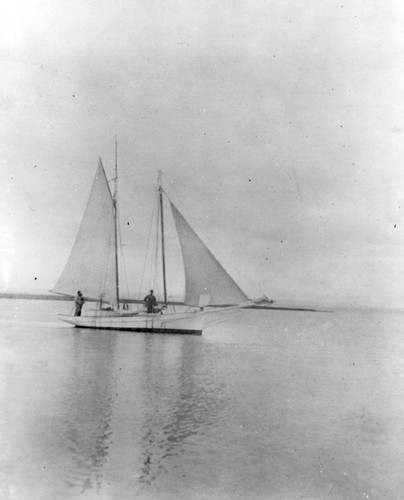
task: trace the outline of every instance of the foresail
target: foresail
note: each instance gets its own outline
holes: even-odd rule
[[[184,302],[189,305],[199,305],[202,296],[202,301],[205,300],[205,305],[222,305],[239,304],[248,300],[248,298],[214,256],[187,222],[175,206],[170,200],[171,207],[180,243],[183,259],[185,271],[185,298]]]
[[[114,212],[113,200],[103,166],[100,160],[90,195],[77,237],[64,270],[53,290],[58,293],[75,295],[80,289],[84,296],[96,299],[101,298],[106,301],[116,302],[116,278]]]

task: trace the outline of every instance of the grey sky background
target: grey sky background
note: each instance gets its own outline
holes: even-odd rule
[[[118,135],[122,234],[126,247],[125,259],[130,275],[130,288],[137,289],[135,272],[143,258],[139,252],[147,236],[157,171],[162,168],[183,213],[236,280],[250,293],[250,282],[271,298],[315,303],[402,306],[404,275],[403,188],[404,8],[399,1],[386,2],[289,0],[155,1],[77,1],[23,0],[1,5],[0,29],[1,101],[1,161],[2,193],[0,197],[1,257],[0,290],[48,290],[55,283],[69,255],[87,200],[100,155],[110,179],[114,174],[114,135]]]

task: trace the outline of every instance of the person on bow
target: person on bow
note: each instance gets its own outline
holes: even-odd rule
[[[84,299],[81,291],[79,291],[78,290],[77,295],[74,301],[75,303],[75,316],[81,316],[81,311],[84,303]]]
[[[144,299],[146,305],[147,311],[147,313],[154,313],[154,307],[156,306],[157,302],[157,300],[152,289],[150,292]]]

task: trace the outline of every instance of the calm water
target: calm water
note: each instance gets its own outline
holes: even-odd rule
[[[70,303],[2,300],[0,304],[1,434],[0,498],[9,499],[250,499],[403,499],[404,495],[404,313],[355,311],[324,313],[246,311],[226,323],[213,325],[200,336],[168,336],[73,329],[57,321],[55,312],[70,311]]]

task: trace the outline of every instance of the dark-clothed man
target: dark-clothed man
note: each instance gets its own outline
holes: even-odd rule
[[[154,308],[157,303],[157,300],[153,293],[153,290],[150,290],[150,292],[144,299],[146,305],[147,311],[147,313],[152,313],[154,312]]]
[[[74,303],[75,301],[75,316],[81,316],[81,311],[84,303],[84,299],[82,295],[81,291],[78,291]]]

